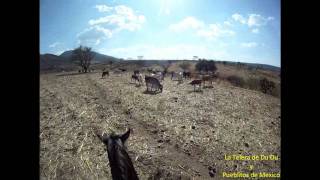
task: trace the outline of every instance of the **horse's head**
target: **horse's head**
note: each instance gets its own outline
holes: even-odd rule
[[[108,151],[110,150],[112,146],[116,144],[117,145],[122,146],[120,147],[124,147],[124,145],[126,141],[129,137],[130,135],[131,129],[128,129],[125,133],[121,135],[117,135],[113,133],[109,135],[105,134],[99,135],[101,134],[97,134],[100,140],[108,147]]]
[[[126,141],[129,138],[131,130],[130,127],[124,134],[120,135],[110,134],[112,135],[101,134],[103,135],[97,134],[99,138],[107,147],[109,162],[109,163],[111,170],[113,180],[119,179],[128,180],[138,180],[138,177],[131,160],[128,154],[124,145]]]

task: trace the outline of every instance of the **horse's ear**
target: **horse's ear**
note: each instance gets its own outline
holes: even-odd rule
[[[131,129],[129,128],[127,132],[122,135],[121,134],[121,138],[120,136],[122,142],[124,143],[129,137],[130,135]]]
[[[107,142],[108,137],[107,134],[103,133],[102,135],[100,134],[96,134],[101,141],[106,144]]]

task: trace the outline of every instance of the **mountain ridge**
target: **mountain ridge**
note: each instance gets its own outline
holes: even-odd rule
[[[52,54],[50,53],[40,54],[40,70],[59,70],[59,69],[63,70],[74,69],[76,65],[72,62],[71,58],[72,56],[73,50],[69,50],[64,52],[59,55]],[[121,61],[128,62],[133,62],[137,60],[123,60],[122,58],[118,58],[93,51],[94,55],[94,57],[92,61],[92,64],[106,63],[112,61],[117,62]],[[235,65],[239,63],[243,64],[252,68],[259,68],[274,71],[279,72],[281,71],[281,67],[279,67],[272,65],[257,63],[235,62],[237,61],[223,61],[219,60],[218,63],[223,63]],[[157,63],[161,64],[164,62],[169,61],[167,60],[155,60],[157,59],[149,60],[145,59],[142,61],[146,61],[145,65],[150,64]],[[186,59],[184,60],[170,60],[171,61],[175,62],[176,61],[185,61]],[[198,61],[196,60],[186,60],[189,61]]]
[[[69,70],[74,69],[75,65],[76,66],[72,61],[72,56],[73,50],[69,50],[64,52],[59,55],[52,54],[50,53],[40,54],[40,70],[60,70],[58,69],[65,70]],[[94,55],[94,57],[92,60],[92,64],[101,63],[106,63],[112,61],[119,61],[120,59],[110,56],[98,53],[98,52],[93,51]]]

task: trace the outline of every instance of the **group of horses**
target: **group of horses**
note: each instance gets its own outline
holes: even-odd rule
[[[199,75],[199,78],[195,79],[188,84],[190,84],[194,86],[194,91],[196,91],[195,87],[198,86],[199,88],[200,91],[202,86],[203,88],[206,87],[205,83],[206,81],[210,83],[210,87],[213,87],[213,80],[217,78],[218,77],[217,74],[205,74],[203,75]]]
[[[80,69],[79,68],[78,73],[90,72],[94,72],[94,69],[93,68],[89,68],[89,69],[84,70],[86,69]]]
[[[161,83],[164,79],[167,73],[164,71],[158,71],[148,70],[149,74],[144,76],[146,77],[144,79],[142,73],[138,70],[134,70],[133,74],[131,76],[131,82],[133,81],[139,85],[140,87],[143,83],[143,78],[144,80],[147,88],[146,92],[160,92],[160,94],[163,90],[163,86]],[[205,85],[206,81],[210,83],[210,84],[212,88],[212,83],[215,78],[217,78],[217,74],[199,74],[195,75],[190,72],[182,71],[184,72],[171,72],[171,80],[180,82],[181,84],[183,81],[183,79],[191,79],[191,78],[193,74],[196,78],[189,83],[190,84],[194,86],[194,91],[196,91],[196,87],[198,87],[198,90],[201,90],[201,87],[206,87]],[[106,77],[104,76],[109,76],[109,71],[103,70],[102,74],[102,78]],[[125,72],[127,71],[123,68],[118,71]]]
[[[147,92],[152,91],[150,92],[155,92],[159,91],[162,92],[163,90],[163,86],[160,82],[164,80],[164,73],[162,72],[153,72],[148,75],[145,75],[145,81],[147,89]],[[135,70],[133,75],[131,76],[131,80],[135,80],[134,81],[139,83],[139,85],[142,85],[143,83],[143,77],[142,72],[141,74],[139,70]]]

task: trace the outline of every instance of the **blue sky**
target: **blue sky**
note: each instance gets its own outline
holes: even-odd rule
[[[121,58],[135,58],[141,54],[146,59],[190,59],[194,56],[201,58],[258,63],[280,66],[280,0],[130,0],[67,0],[40,0],[40,54],[51,53],[58,55],[67,50],[71,50],[81,45],[90,46],[96,52]]]

